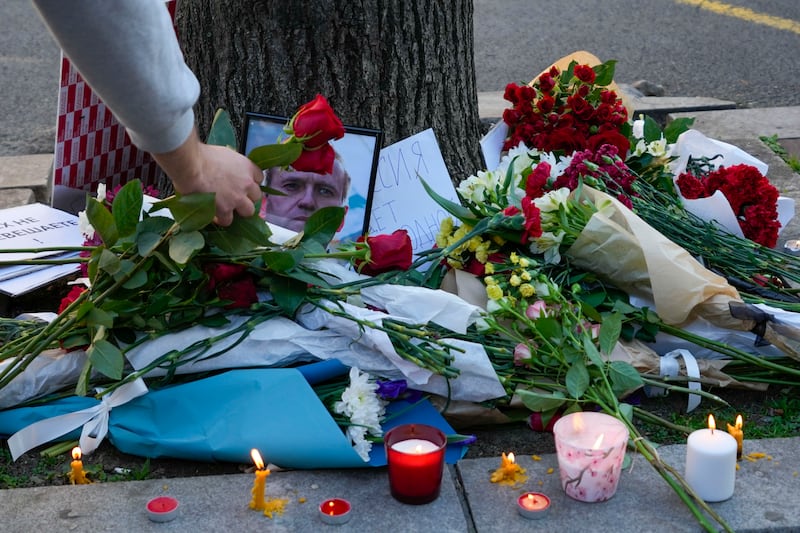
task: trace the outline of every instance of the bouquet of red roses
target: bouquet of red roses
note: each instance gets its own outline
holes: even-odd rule
[[[509,134],[502,148],[506,151],[523,143],[528,147],[550,152],[558,151],[568,154],[578,150],[589,149],[593,151],[605,144],[615,145],[623,157],[631,145],[624,130],[629,127],[627,109],[615,91],[608,87],[613,81],[615,60],[593,66],[572,61],[563,72],[555,65],[527,85],[509,84],[506,88],[504,97],[514,105],[503,112],[503,120],[509,127]]]

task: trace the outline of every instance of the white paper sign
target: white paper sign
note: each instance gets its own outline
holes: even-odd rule
[[[406,229],[411,239],[414,253],[432,248],[442,220],[450,215],[427,194],[422,184],[422,180],[443,197],[455,202],[460,202],[446,167],[432,128],[382,149],[380,153],[373,196],[369,228],[369,235],[387,234],[399,229]]]
[[[494,170],[499,166],[502,154],[502,148],[509,131],[508,125],[502,120],[493,126],[480,141],[480,145],[487,170]]]

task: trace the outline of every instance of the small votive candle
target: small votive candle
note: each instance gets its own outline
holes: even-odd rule
[[[178,500],[172,497],[166,496],[161,496],[152,499],[147,503],[146,508],[149,519],[154,522],[167,522],[173,520],[177,515],[178,505]]]
[[[528,492],[521,495],[517,500],[517,508],[520,515],[528,519],[540,519],[546,516],[550,508],[550,499],[542,493],[532,492]]]
[[[434,501],[439,495],[443,474],[446,437],[440,430],[432,426],[421,424],[408,424],[394,427],[386,433],[384,441],[387,457],[387,463],[390,487],[392,496],[399,501],[408,504],[425,504]]]
[[[70,468],[69,479],[71,484],[88,484],[92,482],[86,477],[86,473],[83,468],[83,464],[81,459],[82,455],[80,447],[73,447],[71,454],[74,460],[70,464]]]
[[[734,437],[737,443],[737,460],[741,460],[743,453],[743,419],[741,414],[738,414],[735,420],[735,425],[727,424],[728,433]]]
[[[319,512],[321,520],[326,524],[337,525],[343,524],[349,521],[351,516],[351,504],[347,500],[339,498],[334,498],[323,501],[319,506]]]

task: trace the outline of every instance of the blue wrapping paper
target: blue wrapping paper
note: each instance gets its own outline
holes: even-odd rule
[[[113,445],[122,452],[145,457],[169,457],[199,461],[250,462],[250,449],[257,448],[267,462],[286,468],[349,468],[386,465],[385,452],[381,443],[374,444],[368,464],[361,459],[311,387],[310,383],[316,383],[347,372],[349,368],[336,361],[324,361],[295,369],[283,368],[234,370],[196,381],[153,390],[110,411],[108,436]],[[9,435],[37,421],[91,407],[100,402],[94,398],[70,397],[39,406],[13,409],[0,412],[0,434]],[[424,400],[413,405],[399,400],[389,405],[384,430],[405,423],[421,423],[438,427],[447,435],[455,432],[428,401]],[[467,450],[464,446],[450,445],[445,460],[451,464],[457,462]],[[80,432],[80,427],[64,436],[63,440],[78,439]]]

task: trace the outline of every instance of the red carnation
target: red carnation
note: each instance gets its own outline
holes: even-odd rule
[[[681,173],[676,181],[676,183],[683,197],[687,199],[694,199],[703,198],[708,196],[703,182],[694,176],[688,173]]]
[[[521,200],[522,210],[525,217],[524,226],[525,230],[522,237],[522,242],[524,243],[530,240],[538,238],[542,236],[541,219],[541,214],[539,209],[535,205],[532,199],[526,196]]]
[[[369,252],[366,261],[356,261],[355,265],[359,272],[372,276],[394,270],[408,270],[412,263],[412,244],[407,230],[395,230],[392,234],[371,236],[365,238],[361,235],[356,242],[366,242],[369,248]]]

